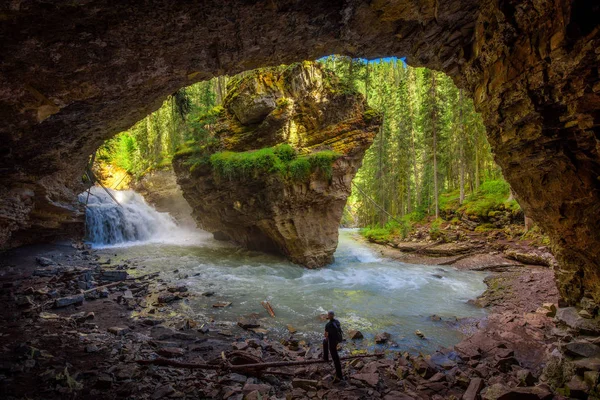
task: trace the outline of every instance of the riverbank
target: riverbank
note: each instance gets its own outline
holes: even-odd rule
[[[476,398],[472,394],[484,388],[488,400],[496,392],[536,394],[541,399],[551,395],[548,386],[531,386],[539,382],[543,361],[557,346],[561,333],[555,330],[550,310],[536,308],[548,300],[556,300],[556,294],[548,288],[552,278],[548,268],[511,266],[486,278],[489,288],[477,302],[491,311],[487,319],[475,322],[473,335],[455,347],[424,356],[393,352],[380,359],[358,359],[343,363],[348,381],[332,383],[332,366],[316,365],[282,367],[261,373],[230,371],[227,364],[278,361],[319,360],[321,343],[307,343],[293,337],[281,342],[268,339],[268,333],[254,327],[251,317],[238,323],[247,329],[242,335],[179,318],[167,321],[171,306],[190,296],[186,287],[175,285],[165,278],[144,272],[142,267],[109,264],[81,245],[23,247],[3,255],[0,271],[2,307],[0,390],[8,398],[183,398],[255,399],[260,398],[382,398],[389,399],[430,398]],[[182,363],[218,365],[221,369],[197,370],[172,366],[141,365],[138,360],[164,359]],[[135,317],[141,309],[145,311],[140,319]],[[353,348],[351,339],[343,347]]]

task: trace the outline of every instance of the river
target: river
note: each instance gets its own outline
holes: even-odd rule
[[[201,231],[187,231],[164,222],[165,214],[143,219],[139,214],[141,198],[130,193],[116,196],[126,203],[135,203],[135,219],[144,225],[143,235],[138,239],[131,235],[124,241],[103,243],[97,227],[88,227],[88,236],[95,232],[94,246],[102,257],[111,259],[112,264],[128,264],[133,275],[160,272],[163,279],[171,284],[185,284],[192,296],[177,303],[175,313],[170,307],[158,308],[158,314],[176,318],[188,318],[237,335],[248,334],[235,324],[239,317],[258,314],[261,327],[269,330],[269,336],[279,338],[289,337],[288,324],[297,329],[296,337],[311,341],[320,340],[324,324],[318,317],[328,310],[334,310],[345,331],[357,328],[366,337],[356,346],[373,349],[375,335],[385,331],[392,335],[386,347],[400,351],[432,351],[439,347],[455,345],[464,335],[464,325],[456,319],[484,317],[485,311],[467,302],[485,291],[484,273],[458,270],[451,267],[412,265],[380,257],[372,247],[361,240],[357,230],[341,229],[334,264],[318,270],[309,270],[295,265],[280,257],[241,249],[229,244],[214,240],[209,233]],[[115,211],[106,211],[112,223],[88,217],[88,223],[107,225],[115,223]],[[268,300],[275,310],[276,318],[270,318],[260,303]],[[211,307],[218,301],[232,302],[231,306],[224,308]],[[162,228],[148,228],[148,220],[156,221]],[[426,337],[425,341],[414,334],[419,329]],[[110,237],[115,237],[114,227],[110,227]],[[201,294],[214,291],[210,298]],[[101,207],[110,208],[105,200]],[[131,230],[130,222],[123,224]]]

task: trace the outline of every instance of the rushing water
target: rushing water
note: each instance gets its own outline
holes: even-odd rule
[[[361,242],[355,230],[342,230],[334,264],[320,270],[310,270],[294,265],[279,257],[240,249],[228,244],[216,241],[207,232],[178,232],[168,215],[140,216],[141,209],[150,208],[139,195],[131,192],[123,200],[123,211],[109,210],[110,217],[97,215],[108,206],[100,202],[100,208],[90,213],[88,223],[103,225],[87,227],[95,244],[104,244],[100,253],[118,263],[126,262],[137,269],[131,272],[137,274],[159,271],[166,281],[186,285],[193,296],[176,304],[178,314],[205,323],[240,334],[245,333],[234,324],[239,317],[257,313],[261,315],[260,324],[276,337],[287,337],[287,324],[298,330],[297,336],[312,340],[320,339],[324,323],[317,317],[331,308],[335,310],[345,330],[358,329],[365,335],[364,346],[372,346],[375,334],[385,331],[392,335],[392,347],[400,350],[427,351],[457,343],[462,336],[455,318],[482,317],[485,311],[467,303],[485,290],[483,273],[456,270],[450,267],[437,267],[407,264],[380,257],[370,246]],[[260,303],[267,299],[276,311],[276,318],[269,318]],[[116,237],[131,238],[135,241],[122,243],[114,247],[105,245]],[[230,307],[219,309],[211,307],[217,301],[233,302]],[[418,328],[429,338],[423,341],[413,334]],[[128,227],[134,221],[144,227]],[[431,315],[441,316],[441,321],[432,320]],[[215,292],[211,297],[201,296],[206,292]],[[133,220],[118,221],[124,215]]]
[[[112,197],[101,187],[95,186],[90,189],[90,193],[86,192],[79,195],[79,201],[87,205],[86,210],[86,239],[95,247],[102,247],[108,245],[131,245],[140,242],[164,242],[170,240],[179,240],[187,233],[178,226],[168,213],[160,213],[146,203],[142,196],[131,190],[120,191],[110,190]]]

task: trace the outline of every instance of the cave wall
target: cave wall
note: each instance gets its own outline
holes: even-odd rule
[[[38,233],[66,232],[76,218],[75,193],[81,189],[80,176],[89,156],[104,140],[125,129],[155,109],[167,95],[181,87],[220,74],[232,74],[252,68],[317,58],[334,53],[361,57],[406,56],[409,64],[443,70],[472,95],[477,108],[483,115],[496,159],[527,212],[551,237],[560,266],[557,275],[561,294],[572,304],[585,295],[600,303],[600,84],[598,67],[600,54],[599,4],[586,0],[477,1],[473,0],[331,0],[211,1],[192,3],[169,0],[138,2],[112,2],[107,0],[63,1],[22,0],[0,4],[0,40],[2,51],[0,62],[0,200],[0,246],[8,247],[39,239]]]

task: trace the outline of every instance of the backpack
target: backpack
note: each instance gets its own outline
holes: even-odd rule
[[[336,328],[337,334],[338,335],[337,340],[338,342],[342,342],[343,340],[343,333],[340,322],[339,321],[334,319],[332,322],[335,328]]]

